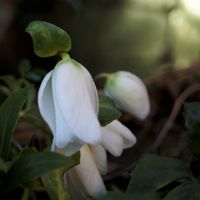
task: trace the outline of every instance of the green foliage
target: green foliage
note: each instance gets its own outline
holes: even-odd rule
[[[15,91],[19,89],[20,87],[21,89],[21,81],[17,80],[13,75],[6,75],[4,76],[0,76],[0,80],[8,86],[8,87],[11,91]]]
[[[6,192],[7,191],[22,184],[32,181],[49,171],[65,166],[66,168],[70,168],[79,163],[79,154],[71,157],[66,157],[60,154],[52,152],[37,152],[36,150],[30,149],[25,149],[20,155],[18,160],[14,163],[10,169],[4,177],[4,185],[1,187],[4,188]]]
[[[119,118],[121,115],[120,111],[117,109],[113,101],[108,97],[104,95],[100,94],[99,95],[99,115],[98,117],[101,125],[104,126],[108,124],[114,120]]]
[[[200,155],[200,102],[194,102],[190,103],[186,103],[184,107],[184,111],[185,123],[186,127],[188,130],[188,139],[189,145],[193,153]]]
[[[53,200],[69,200],[70,198],[69,194],[64,190],[63,180],[63,176],[65,172],[66,172],[68,168],[64,167],[65,168],[60,168],[49,172],[45,174],[41,177],[46,191],[47,191],[48,194],[50,199]]]
[[[140,193],[153,193],[174,181],[178,180],[182,178],[187,178],[192,177],[192,174],[186,165],[182,162],[173,158],[163,157],[158,156],[149,154],[140,160],[139,164],[131,174],[132,179],[131,180],[129,184],[128,191],[128,192],[135,193],[139,192]]]
[[[199,186],[196,182],[191,181],[193,178],[192,173],[189,169],[183,162],[173,158],[163,157],[155,155],[147,154],[140,161],[136,168],[132,171],[131,175],[131,179],[126,193],[108,192],[107,195],[98,198],[95,200],[118,200],[116,199],[125,200],[162,200],[164,195],[164,200],[179,200],[178,195],[180,195],[178,191],[182,190],[183,188],[187,189],[181,197],[185,197],[189,194],[193,192],[195,197],[193,200],[198,200]],[[176,181],[180,185],[171,190],[167,195],[165,195],[167,190],[162,189]],[[172,198],[168,198],[168,194]],[[196,186],[193,188],[192,186]],[[184,200],[185,198],[181,198]]]
[[[33,45],[35,54],[40,57],[48,57],[56,55],[62,52],[68,52],[71,48],[71,40],[69,36],[65,31],[53,24],[41,21],[33,21],[27,26],[26,31],[26,32],[30,34],[33,40]]]
[[[133,196],[134,195],[130,193],[114,192],[109,192],[104,196],[102,196],[96,199],[97,200],[156,200],[158,199],[151,196],[148,194],[136,194]],[[92,198],[91,198],[87,200],[92,200]]]
[[[30,61],[27,59],[23,59],[20,63],[19,67],[19,71],[20,75],[22,78],[26,78],[27,73],[30,71],[31,67]]]
[[[16,126],[19,116],[19,114],[25,102],[27,95],[27,89],[19,89],[11,95],[4,101],[0,107],[0,128],[1,132],[0,137],[0,157],[1,157],[6,160],[8,159],[9,151],[10,153],[11,136]]]
[[[186,182],[185,182],[171,191],[172,192],[169,192],[163,200],[196,200],[200,199],[200,184],[196,182],[188,181]]]
[[[98,198],[95,199],[97,200],[130,200],[132,199],[131,195],[119,192],[109,192],[105,195],[107,196],[102,196]],[[94,198],[88,198],[88,200],[94,200]],[[140,200],[138,199],[133,199],[136,200]],[[139,199],[142,200],[144,199]]]
[[[1,157],[0,159],[0,174],[1,172],[5,173],[9,170],[10,166],[11,166],[9,162],[5,162]]]

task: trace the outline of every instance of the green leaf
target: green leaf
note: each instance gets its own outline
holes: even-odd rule
[[[11,165],[11,163],[9,162],[5,162],[1,157],[0,160],[0,172],[6,173],[9,169]]]
[[[48,194],[50,199],[53,200],[68,200],[70,199],[70,195],[65,191],[63,183],[63,176],[65,172],[66,172],[68,168],[64,167],[64,168],[57,169],[49,172],[42,176],[42,181],[44,185],[45,189],[46,190]]]
[[[4,82],[12,91],[15,91],[19,89],[20,87],[21,89],[21,83],[16,79],[15,78],[13,75],[6,75],[4,76],[0,76],[0,80]]]
[[[109,192],[104,196],[102,196],[98,198],[96,198],[94,199],[97,200],[157,200],[157,198],[152,196],[143,194],[144,193],[138,194],[125,193],[117,192]],[[92,200],[95,198],[89,198],[88,200]]]
[[[184,106],[184,110],[185,124],[188,130],[188,140],[189,146],[192,152],[198,155],[200,155],[200,119],[200,102],[193,102],[191,103],[186,103]]]
[[[28,59],[24,59],[20,62],[19,67],[19,72],[22,78],[25,78],[27,74],[30,70],[31,68],[31,64],[29,60]]]
[[[94,199],[97,200],[132,200],[132,197],[128,194],[123,193],[119,192],[109,192],[104,196],[102,196],[98,198],[96,198]],[[95,198],[89,198],[88,200],[92,200]]]
[[[28,111],[33,106],[34,100],[36,93],[36,91],[33,85],[30,83],[26,81],[25,83],[26,85],[27,91],[28,89],[27,95],[27,99],[24,112]]]
[[[108,124],[114,120],[119,118],[121,116],[121,112],[117,109],[113,101],[108,97],[104,95],[100,94],[99,95],[99,114],[98,118],[99,120],[101,125],[104,126]]]
[[[6,175],[4,181],[5,179],[4,187],[8,190],[20,185],[34,180],[44,174],[50,171],[61,167],[65,167],[70,168],[74,166],[79,163],[79,159],[80,155],[78,154],[73,155],[75,156],[70,157],[66,157],[60,154],[53,152],[40,152],[34,151],[31,149],[27,149],[20,155],[19,159],[15,162]]]
[[[26,77],[27,77],[28,80],[36,82],[40,82],[45,75],[46,73],[47,75],[47,71],[41,68],[34,68],[34,69],[28,72]]]
[[[191,181],[187,181],[185,182],[168,193],[163,200],[199,200],[200,198],[200,184]]]
[[[13,132],[16,126],[19,116],[19,114],[24,104],[26,99],[27,91],[26,89],[19,89],[11,95],[4,101],[0,107],[0,153],[0,157],[7,161],[10,150],[11,139],[11,135]]]
[[[148,154],[141,159],[138,165],[133,171],[131,174],[131,179],[128,188],[128,192],[133,194],[136,193],[140,194],[145,193],[149,194],[153,193],[157,190],[179,179],[183,178],[192,177],[192,173],[191,172],[183,162],[172,158],[164,157]]]
[[[41,21],[32,21],[27,27],[25,31],[31,35],[33,42],[34,51],[37,56],[42,57],[48,57],[56,55],[60,53],[61,52],[68,52],[71,48],[71,40],[69,36],[65,31],[53,24],[47,22]]]

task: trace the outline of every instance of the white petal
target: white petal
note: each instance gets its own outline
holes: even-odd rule
[[[38,96],[38,104],[40,112],[42,116],[49,126],[54,136],[54,137],[52,145],[52,151],[60,151],[58,150],[59,148],[61,152],[62,151],[61,149],[68,145],[67,149],[65,149],[65,155],[70,155],[74,153],[79,150],[82,145],[82,144],[70,144],[68,143],[72,143],[73,139],[73,134],[70,130],[63,118],[62,115],[53,100],[52,89],[52,80],[51,75],[52,77],[52,71],[50,71],[44,78],[39,89]]]
[[[51,151],[53,151],[63,154],[61,155],[70,156],[75,153],[81,148],[83,144],[82,144],[78,142],[69,143],[63,148],[58,148],[55,144],[54,139],[51,146]]]
[[[42,116],[47,123],[52,132],[53,133],[54,133],[55,127],[55,115],[53,99],[52,90],[52,86],[51,81],[52,71],[51,71],[46,75],[41,83],[38,93],[38,104],[39,110]]]
[[[116,156],[120,156],[123,150],[124,145],[123,140],[121,136],[122,135],[117,134],[114,129],[114,131],[113,131],[108,125],[104,127],[102,127],[102,144],[106,150],[108,150],[112,155]]]
[[[57,148],[63,148],[70,143],[72,143],[74,141],[75,137],[73,133],[69,127],[61,111],[60,112],[60,107],[58,106],[56,101],[54,101],[55,111],[55,127],[54,142]]]
[[[131,73],[123,71],[119,71],[119,72],[113,74],[112,76],[113,76],[111,81],[109,84],[109,80],[106,85],[105,92],[105,93],[113,99],[116,103],[118,107],[131,114],[139,118],[139,119],[143,119],[146,118],[150,111],[150,106],[149,99],[146,87],[145,86],[141,79],[140,79],[135,75]]]
[[[86,191],[90,196],[94,197],[97,197],[102,195],[106,193],[106,190],[103,181],[99,172],[93,159],[93,157],[89,147],[87,146],[89,145],[84,145],[81,149],[81,154],[80,163],[79,165],[72,168],[73,169],[68,170],[68,175],[74,186],[79,188],[79,192],[81,192],[83,196],[85,192]]]
[[[103,175],[107,173],[107,157],[106,152],[102,145],[89,145],[91,152],[93,156],[93,158],[97,167],[101,174],[103,174]]]
[[[117,134],[121,135],[121,136],[123,140],[123,148],[128,148],[132,146],[136,143],[137,140],[134,134],[125,126],[119,121],[117,120],[112,121],[109,125],[108,123],[107,127],[108,128]]]
[[[97,117],[96,109],[96,105],[98,101],[96,94],[96,89],[88,71],[84,67],[77,63],[72,60],[68,62],[62,62],[58,63],[58,64],[54,70],[52,77],[52,81],[54,101],[57,102],[57,105],[60,109],[66,122],[67,122],[70,129],[78,138],[86,143],[93,144],[100,142],[101,138],[101,134],[100,127]]]

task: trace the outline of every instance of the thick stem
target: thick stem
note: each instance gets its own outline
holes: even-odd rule
[[[30,193],[30,189],[26,188],[24,188],[24,190],[23,194],[21,198],[21,200],[29,200]]]

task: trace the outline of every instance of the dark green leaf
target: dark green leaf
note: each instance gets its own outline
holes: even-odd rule
[[[200,198],[200,184],[191,181],[187,181],[185,182],[168,193],[163,200],[199,200]]]
[[[28,72],[30,71],[31,67],[30,61],[27,59],[23,59],[20,63],[19,67],[19,71],[22,78],[25,78]]]
[[[191,172],[183,162],[172,158],[164,157],[149,154],[143,157],[138,165],[133,171],[131,174],[131,180],[128,187],[128,192],[141,194],[142,193],[152,193],[161,188],[171,183],[172,182],[182,178],[191,177],[193,177],[192,176]]]
[[[21,83],[16,79],[15,78],[13,75],[6,75],[4,76],[0,76],[0,80],[4,82],[9,88],[10,89],[13,91],[15,91],[19,89],[20,87],[21,89]]]
[[[0,172],[6,173],[9,169],[11,165],[10,164],[9,162],[5,162],[4,160],[0,158]]]
[[[193,153],[200,155],[200,119],[200,102],[193,102],[191,103],[186,103],[184,107],[184,111],[185,123],[188,130],[188,141],[190,148],[191,149]]]
[[[40,82],[45,75],[46,73],[47,75],[47,71],[41,68],[34,68],[34,69],[28,72],[26,77],[27,77],[28,80],[36,82]]]
[[[118,110],[117,109],[113,101],[108,97],[104,95],[100,94],[99,95],[99,115],[98,117],[101,125],[104,126],[108,124],[114,120],[119,118],[121,115],[120,111]]]
[[[28,111],[32,107],[34,102],[34,98],[36,94],[36,92],[34,86],[28,82],[26,82],[26,87],[28,90],[27,95],[27,99],[25,107],[25,111]]]
[[[31,149],[26,149],[21,155],[14,165],[12,166],[5,177],[5,182],[4,186],[7,190],[15,187],[19,185],[33,180],[50,171],[61,167],[65,167],[70,168],[79,163],[79,157],[80,157],[79,153],[71,157],[66,157],[60,154],[53,152],[40,152],[34,151]]]
[[[109,192],[104,196],[102,196],[98,198],[95,198],[95,200],[157,200],[157,198],[152,196],[143,194],[144,193],[136,194],[127,193],[115,192]],[[93,198],[89,198],[88,200],[93,200]]]
[[[47,22],[39,21],[33,21],[27,26],[26,30],[31,36],[33,40],[33,43],[34,51],[38,57],[48,57],[56,55],[60,53],[61,52],[68,52],[71,48],[71,40],[68,34],[63,30],[55,25],[52,24]]]
[[[53,200],[69,200],[70,198],[69,194],[68,194],[64,188],[63,181],[63,176],[65,172],[66,172],[68,168],[64,167],[65,168],[60,168],[49,172],[45,174],[41,177],[46,191],[47,191],[48,194],[50,199]]]
[[[109,192],[104,196],[102,196],[98,198],[96,198],[94,199],[97,200],[132,200],[131,196],[127,194],[127,196],[125,193],[117,192]],[[91,200],[95,198],[93,198],[89,198],[88,200]]]
[[[0,155],[3,159],[7,160],[9,154],[11,141],[11,135],[13,132],[16,126],[19,116],[19,114],[25,102],[27,95],[27,90],[25,89],[19,89],[10,96],[4,101],[0,107]]]

